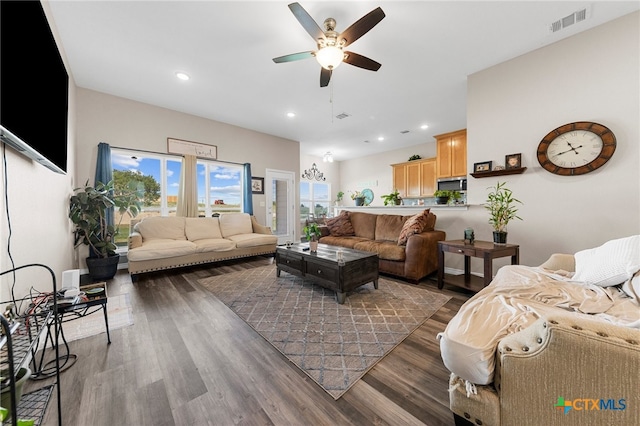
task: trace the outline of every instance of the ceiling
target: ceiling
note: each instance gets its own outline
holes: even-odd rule
[[[529,2],[395,1],[303,1],[299,2],[321,27],[327,17],[335,18],[338,33],[379,5],[387,16],[369,32],[347,48],[383,64],[377,73],[343,64],[334,71],[329,87],[319,88],[320,66],[313,58],[295,62],[275,64],[271,58],[316,49],[315,43],[287,7],[289,2],[269,1],[73,1],[51,0],[50,7],[76,85],[90,89],[270,134],[300,142],[301,154],[320,156],[330,150],[337,161],[425,143],[434,135],[466,127],[466,76],[640,9],[640,2],[533,1]],[[548,30],[551,23],[587,7],[587,19],[553,33]],[[190,81],[181,81],[174,76],[178,70],[191,75]],[[295,118],[287,118],[286,112],[295,112]],[[350,115],[342,120],[335,117],[344,113]]]

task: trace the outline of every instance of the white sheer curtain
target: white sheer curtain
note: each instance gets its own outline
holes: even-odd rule
[[[180,180],[177,204],[177,216],[190,217],[198,217],[197,190],[197,160],[195,156],[191,155],[186,155],[183,157]]]

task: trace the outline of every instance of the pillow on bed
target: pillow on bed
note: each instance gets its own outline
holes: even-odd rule
[[[575,281],[580,281],[604,287],[616,285],[620,284],[630,279],[640,268],[640,235],[633,236],[609,241],[598,247],[581,251],[575,254],[576,272],[572,279]]]

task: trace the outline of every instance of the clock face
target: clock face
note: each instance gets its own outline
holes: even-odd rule
[[[609,129],[599,124],[590,122],[575,122],[560,127],[548,133],[539,144],[537,153],[538,161],[545,170],[560,175],[578,175],[588,173],[604,165],[611,158],[616,147],[615,137]]]

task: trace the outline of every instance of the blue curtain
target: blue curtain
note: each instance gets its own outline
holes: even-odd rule
[[[251,180],[252,176],[251,171],[251,167],[250,163],[244,163],[244,179],[243,202],[244,212],[253,215],[252,189]]]
[[[113,180],[113,170],[112,166],[110,145],[101,141],[98,145],[98,149],[96,169],[94,185],[98,182],[107,183]],[[107,224],[114,226],[114,208],[109,208],[106,212],[106,216]]]

